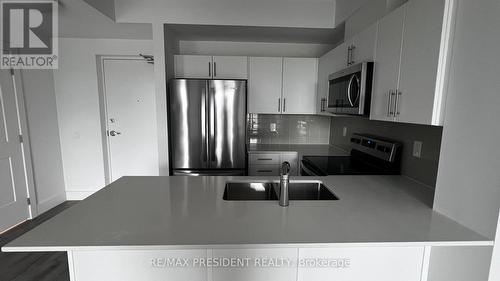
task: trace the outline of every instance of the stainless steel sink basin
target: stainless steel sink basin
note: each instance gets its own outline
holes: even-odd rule
[[[275,200],[279,200],[279,192],[280,186],[278,182],[263,182],[257,183],[253,182],[227,182],[224,192],[223,199],[229,201],[252,201]],[[290,181],[289,186],[289,200],[312,200],[316,201],[323,200],[339,200],[339,198],[332,193],[321,181]]]
[[[223,197],[224,200],[233,201],[244,201],[267,200],[278,200],[278,197],[274,187],[275,183],[271,182],[258,183],[242,182],[227,182],[226,185]]]
[[[339,198],[332,193],[322,182],[290,182],[289,187],[289,200],[339,200]],[[279,184],[277,184],[277,190],[279,190]]]

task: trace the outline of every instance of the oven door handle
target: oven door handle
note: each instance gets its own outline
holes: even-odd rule
[[[354,104],[359,98],[359,80],[355,74],[353,74],[350,79],[348,85],[347,92],[348,100],[352,108],[353,106],[354,108]],[[354,79],[358,80],[356,81],[358,85],[358,90],[356,98],[353,103],[353,100],[352,102],[351,91],[352,84],[354,81]]]

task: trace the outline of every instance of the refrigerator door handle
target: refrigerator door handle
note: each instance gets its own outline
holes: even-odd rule
[[[208,98],[207,89],[207,85],[205,90],[202,94],[202,99],[201,103],[202,103],[201,109],[202,127],[201,125],[202,131],[202,138],[203,146],[202,150],[203,158],[203,163],[206,165],[208,161],[208,119],[207,102]]]
[[[213,87],[209,87],[208,91],[209,95],[209,112],[210,110],[209,119],[210,134],[209,141],[209,146],[210,162],[212,163],[217,161],[217,156],[215,150],[215,136],[217,128],[217,123],[215,113],[216,108],[215,99],[215,94],[214,89]]]

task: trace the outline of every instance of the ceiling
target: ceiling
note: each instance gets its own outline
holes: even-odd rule
[[[144,23],[116,23],[111,19],[100,12],[82,0],[59,0],[59,36],[68,38],[100,38],[123,39],[152,39],[152,28],[151,24]]]
[[[321,44],[330,44],[335,45],[342,41],[344,36],[344,25],[340,25],[335,28],[303,28],[281,27],[234,26],[224,25],[200,25],[178,24],[167,24],[165,27],[174,32],[178,40],[195,41],[222,41],[245,42],[260,42],[283,43],[298,43]]]

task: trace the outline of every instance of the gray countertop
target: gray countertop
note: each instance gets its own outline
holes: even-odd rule
[[[37,227],[4,247],[3,251],[60,251],[86,249],[157,249],[250,246],[270,247],[297,246],[374,245],[412,244],[425,245],[493,245],[492,241],[432,210],[429,206],[433,196],[423,186],[402,176],[327,176],[319,179],[339,197],[339,201],[291,201],[288,208],[281,208],[276,201],[224,201],[222,197],[226,180],[247,181],[257,178],[244,177],[124,177]],[[297,180],[304,180],[307,178],[293,178]]]
[[[257,153],[270,152],[268,153],[277,152],[298,152],[300,158],[303,156],[345,156],[349,155],[349,152],[338,147],[330,145],[311,145],[289,144],[248,144],[247,147],[248,153]]]

